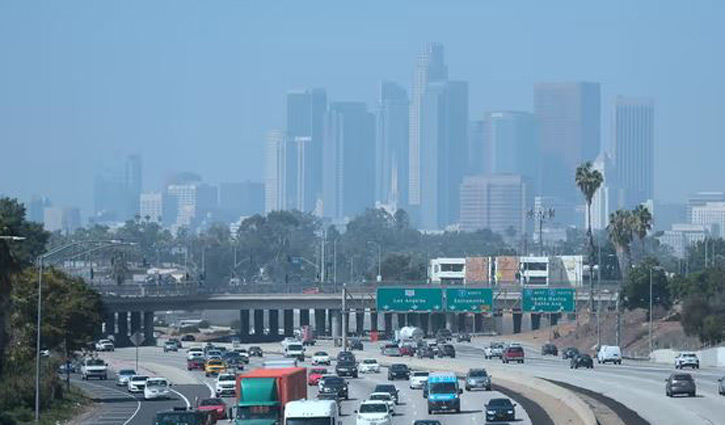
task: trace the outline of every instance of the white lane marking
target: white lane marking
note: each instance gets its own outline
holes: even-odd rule
[[[108,391],[121,394],[132,399],[137,402],[137,406],[134,412],[122,425],[127,425],[133,420],[140,410],[141,406],[141,402],[137,398],[132,395],[122,391],[96,384],[93,384],[88,382],[84,382],[85,385],[90,385]]]
[[[168,389],[172,392],[176,394],[181,397],[184,401],[186,405],[187,409],[191,408],[191,404],[188,399],[187,397],[186,397],[181,393],[173,389]]]
[[[207,382],[204,383],[210,391],[210,397],[214,398],[216,396],[215,391],[211,384]]]

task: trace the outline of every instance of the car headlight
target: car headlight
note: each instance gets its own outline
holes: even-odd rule
[[[513,410],[510,410],[506,412],[509,414],[513,414],[514,413]]]
[[[487,414],[492,415],[496,413],[496,411],[492,410],[487,410],[486,412]]]

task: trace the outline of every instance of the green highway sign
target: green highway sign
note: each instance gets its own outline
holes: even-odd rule
[[[377,288],[377,310],[380,312],[436,312],[443,311],[443,291],[439,288]]]
[[[456,312],[475,312],[473,313],[489,312],[492,310],[493,300],[493,290],[490,288],[446,288],[446,307],[447,311]]]
[[[555,288],[551,289],[545,288],[524,288],[522,295],[522,310],[525,312],[539,312],[546,313],[571,312],[575,312],[575,290],[568,288]]]

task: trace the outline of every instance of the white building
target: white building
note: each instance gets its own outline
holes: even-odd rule
[[[692,214],[691,223],[707,226],[712,226],[713,234],[714,237],[721,237],[725,232],[725,202],[707,202],[705,205],[692,207],[691,212]]]
[[[657,239],[664,245],[668,246],[673,250],[673,254],[678,258],[684,258],[686,254],[688,247],[695,243],[705,240],[706,237],[710,236],[710,232],[711,228],[707,226],[696,224],[673,224],[671,230],[667,230]]]
[[[189,183],[191,184],[169,185],[166,190],[171,201],[175,206],[176,216],[174,227],[191,227],[203,219],[206,214],[210,212],[216,207],[218,194],[216,187],[211,186],[201,183]]]
[[[519,261],[520,279],[521,283],[527,285],[538,285],[549,286],[549,257],[520,257]]]
[[[164,212],[164,195],[160,192],[150,192],[140,194],[139,214],[142,219],[147,219],[152,222],[155,222],[159,224],[163,224]]]
[[[429,280],[433,283],[448,285],[459,285],[465,283],[465,272],[466,258],[438,258],[434,259],[431,259],[429,265]]]
[[[592,200],[591,210],[592,230],[604,230],[608,224],[609,214],[617,208],[617,189],[616,180],[617,176],[614,169],[614,165],[608,153],[602,152],[593,163],[593,168],[601,173],[605,181],[596,192]],[[585,221],[584,225],[585,229],[587,224]],[[584,218],[586,222],[586,213]]]
[[[44,229],[49,232],[56,232],[58,231],[66,235],[72,234],[75,230],[81,226],[81,222],[79,209],[74,207],[46,207],[44,210],[44,215],[43,219]]]

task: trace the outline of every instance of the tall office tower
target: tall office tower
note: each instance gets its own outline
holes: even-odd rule
[[[539,179],[540,153],[537,141],[535,119],[532,113],[513,111],[493,111],[485,114],[483,122],[483,156],[477,160],[488,162],[485,168],[492,174],[517,174],[527,177],[532,185],[532,190],[537,189],[535,184]]]
[[[391,82],[382,82],[381,87],[376,129],[376,166],[376,178],[375,199],[382,203],[396,206],[408,201],[408,168],[409,155],[408,151],[409,137],[409,104],[406,91],[402,86]]]
[[[286,148],[286,138],[284,132],[279,130],[273,130],[268,133],[266,145],[265,172],[265,212],[267,213],[286,209],[286,165],[287,161]]]
[[[323,123],[327,105],[326,90],[317,88],[301,91],[292,91],[287,93],[286,126],[286,133],[288,146],[287,156],[288,194],[288,207],[309,212],[314,210],[321,195],[322,185],[322,149]]]
[[[166,192],[169,197],[176,212],[173,226],[177,228],[181,227],[185,227],[189,228],[198,226],[206,219],[208,215],[216,211],[218,204],[218,192],[216,187],[205,184],[199,181],[194,182],[188,182],[181,184],[171,184],[167,186]]]
[[[46,231],[51,232],[60,232],[65,235],[70,235],[81,226],[80,212],[78,208],[74,207],[46,207],[44,210],[43,224]]]
[[[142,186],[142,161],[140,155],[129,155],[122,160],[117,159],[104,166],[102,171],[96,174],[94,189],[95,219],[101,221],[122,222],[133,218],[139,211],[139,203]]]
[[[600,87],[598,83],[584,82],[574,82],[570,83],[539,83],[534,86],[534,106],[537,122],[542,161],[541,186],[544,195],[570,201],[580,201],[580,195],[574,181],[575,168],[585,161],[593,161],[600,152]]]
[[[489,165],[489,160],[487,156],[486,149],[485,129],[483,120],[474,120],[469,122],[468,131],[468,146],[467,153],[468,163],[466,173],[468,175],[481,175],[490,174]]]
[[[503,235],[513,230],[519,237],[525,233],[527,228],[527,222],[526,211],[532,201],[532,196],[527,179],[523,176],[511,174],[493,174],[484,176],[466,176],[460,186],[460,224],[461,230],[472,231],[487,229]]]
[[[422,100],[429,84],[433,82],[442,82],[447,80],[448,71],[444,61],[444,49],[442,45],[437,43],[430,43],[425,46],[419,56],[415,71],[413,89],[410,106],[409,139],[409,204],[415,206],[420,205],[421,191],[421,127],[425,124],[422,118]]]
[[[654,108],[652,99],[645,99],[618,97],[615,102],[614,117],[614,157],[618,175],[618,179],[623,197],[620,207],[631,208],[653,198],[654,194]]]
[[[43,223],[44,219],[44,209],[53,205],[48,197],[43,197],[33,196],[29,202],[27,206],[27,212],[28,220],[38,223]]]
[[[221,215],[225,221],[230,222],[237,220],[241,217],[245,216],[249,216],[263,212],[264,208],[264,185],[261,183],[246,181],[247,182],[229,183],[221,183],[219,187],[219,207]]]
[[[360,213],[374,205],[374,197],[375,179],[372,173],[374,169],[375,119],[374,115],[368,112],[365,104],[358,102],[337,102],[331,104],[326,116],[323,149],[323,215],[336,220],[340,220]]]
[[[593,163],[593,169],[597,170],[604,176],[604,182],[596,192],[592,200],[591,210],[592,229],[597,230],[604,230],[608,226],[610,213],[617,209],[618,187],[617,181],[618,181],[616,170],[613,162],[610,156],[606,153],[602,152]],[[584,227],[586,227],[586,213],[584,219]]]
[[[421,123],[420,130],[419,217],[419,227],[428,230],[440,229],[458,220],[460,185],[468,165],[467,153],[468,149],[468,86],[466,82],[450,81],[429,84],[421,100],[420,117]]]

